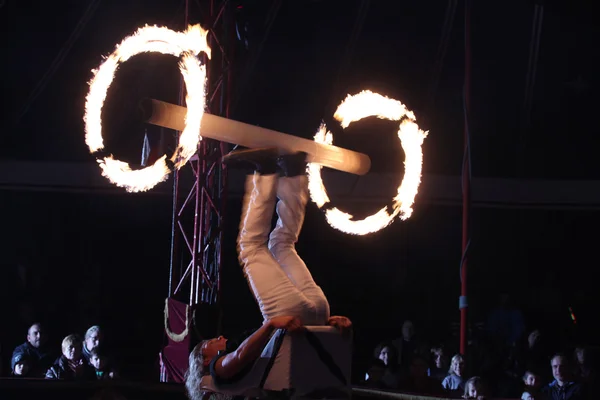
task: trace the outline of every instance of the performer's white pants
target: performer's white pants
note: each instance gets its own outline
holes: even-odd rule
[[[278,316],[298,316],[305,325],[325,325],[329,317],[329,304],[321,288],[317,286],[305,264],[296,252],[295,246],[304,220],[306,204],[308,200],[307,176],[283,177],[276,175],[261,175],[256,173],[247,178],[238,242],[239,257],[246,277],[265,321]],[[275,228],[269,236],[275,203],[278,197],[277,208],[278,220]]]

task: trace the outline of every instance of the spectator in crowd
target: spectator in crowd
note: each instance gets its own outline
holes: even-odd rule
[[[575,361],[577,368],[577,375],[579,379],[583,382],[588,383],[596,383],[599,381],[598,372],[598,356],[597,351],[593,352],[587,347],[580,347],[575,348]]]
[[[398,354],[397,349],[393,346],[391,342],[381,342],[376,348],[376,357],[385,364],[385,370],[383,378],[382,376],[382,381],[389,389],[397,389],[399,385],[400,373],[400,369],[398,365]]]
[[[99,380],[114,379],[117,377],[116,372],[111,366],[107,356],[101,351],[100,347],[94,347],[90,352],[89,360],[90,364],[95,370],[96,378]]]
[[[542,389],[542,395],[545,400],[576,400],[585,399],[583,387],[580,383],[576,381],[573,373],[574,369],[568,357],[559,353],[552,357],[551,362],[551,367],[554,380]]]
[[[407,371],[410,365],[412,358],[412,356],[420,352],[421,348],[421,343],[417,338],[414,323],[409,320],[405,320],[402,326],[402,337],[392,340],[392,345],[396,348],[398,355],[397,363],[401,366],[403,370]]]
[[[533,329],[527,337],[527,343],[521,355],[521,360],[522,370],[529,370],[540,371],[542,378],[548,379],[552,378],[550,374],[546,372],[548,369],[548,361],[551,355],[548,349],[548,344],[546,336],[540,329]]]
[[[415,393],[432,396],[441,395],[443,392],[440,382],[427,375],[428,367],[427,359],[419,355],[414,355],[411,361],[408,375],[402,381],[400,388],[403,391],[411,393]]]
[[[446,376],[448,371],[448,367],[449,367],[447,358],[442,347],[431,347],[432,362],[432,366],[428,370],[428,376],[429,376],[437,380],[441,383]]]
[[[68,380],[91,380],[96,378],[94,370],[86,361],[82,354],[82,342],[79,336],[75,335],[69,335],[62,340],[62,354],[47,371],[46,375],[46,379]]]
[[[94,325],[87,330],[84,337],[83,348],[83,356],[89,364],[90,360],[91,351],[99,346],[102,340],[102,334],[101,329],[98,325]]]
[[[468,399],[484,399],[487,395],[485,386],[483,381],[480,377],[476,376],[471,378],[466,382],[464,386],[465,386],[463,398]]]
[[[16,347],[13,353],[11,361],[11,369],[13,374],[20,376],[15,368],[16,362],[26,357],[28,363],[27,374],[34,377],[43,377],[46,370],[52,363],[52,354],[46,346],[46,337],[40,323],[34,323],[28,330],[26,342]],[[24,371],[20,367],[19,371]]]
[[[384,362],[380,359],[377,358],[372,360],[367,371],[364,382],[363,381],[364,386],[376,389],[391,389],[384,383],[383,379],[385,375],[386,370],[386,366]]]
[[[465,381],[463,376],[465,368],[464,358],[461,354],[456,354],[452,359],[450,364],[450,368],[447,375],[442,382],[442,387],[447,390],[453,392],[464,391],[465,385],[464,387]]]
[[[524,386],[524,390],[521,399],[524,400],[533,400],[541,398],[540,393],[542,379],[539,375],[532,371],[529,370],[525,372],[523,378]]]

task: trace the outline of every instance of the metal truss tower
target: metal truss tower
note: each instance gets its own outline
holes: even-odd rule
[[[181,172],[174,175],[173,202],[174,208],[173,217],[169,296],[180,300],[184,294],[190,307],[200,304],[217,304],[219,299],[222,231],[226,194],[227,171],[220,161],[223,154],[227,152],[227,144],[209,139],[203,138],[196,153],[189,162],[194,178],[194,182],[190,190],[183,190],[180,180]],[[201,14],[208,16],[208,20],[202,24],[210,30],[208,39],[212,52],[211,60],[207,61],[207,102],[208,110],[211,114],[228,117],[231,82],[231,60],[225,46],[233,48],[231,29],[231,13],[228,9],[231,2],[225,0],[210,0],[205,2],[209,9]],[[186,217],[193,208],[193,223]]]
[[[166,366],[186,363],[190,349],[193,320],[202,319],[202,325],[207,326],[215,333],[220,329],[220,297],[221,251],[226,203],[227,170],[221,163],[221,156],[228,152],[228,144],[203,138],[196,153],[182,170],[174,173],[173,196],[173,214],[169,290],[169,299],[175,306],[185,304],[186,334],[187,338],[174,340],[167,327],[168,343],[161,353],[161,381],[181,381],[181,374],[170,372]],[[232,2],[227,0],[195,1],[201,7],[199,14],[201,25],[209,30],[208,42],[211,49],[211,60],[205,60],[207,67],[207,111],[211,114],[228,117],[231,94],[232,68],[232,57],[235,44]],[[205,306],[217,311],[206,318],[198,309]],[[189,0],[186,3],[185,23],[189,23]],[[185,356],[185,360],[165,360],[169,357],[179,359]],[[181,94],[181,104],[185,97],[183,88]],[[168,347],[177,351],[165,352]]]

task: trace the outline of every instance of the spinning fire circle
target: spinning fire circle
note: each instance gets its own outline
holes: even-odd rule
[[[181,57],[179,65],[187,90],[186,102],[187,108],[185,127],[180,135],[178,145],[170,160],[175,168],[181,168],[196,152],[200,139],[200,127],[205,105],[205,86],[206,70],[197,57],[200,52],[205,52],[210,59],[210,49],[207,43],[207,32],[198,25],[191,26],[184,32],[176,32],[164,27],[146,26],[124,39],[104,61],[97,70],[92,71],[94,75],[89,84],[90,88],[86,99],[84,120],[85,124],[85,141],[91,153],[96,153],[104,149],[101,112],[109,88],[120,63],[125,62],[133,56],[144,52],[156,52]],[[166,179],[171,170],[165,154],[152,165],[138,170],[132,170],[127,163],[108,156],[97,160],[104,176],[118,186],[123,187],[130,192],[146,191]]]
[[[329,209],[330,201],[321,176],[322,165],[311,163],[308,167],[310,197],[320,209],[325,208],[326,219],[332,227],[346,233],[358,235],[364,235],[378,231],[387,226],[398,216],[404,221],[412,215],[412,208],[420,183],[423,159],[422,150],[422,144],[428,133],[418,128],[414,114],[410,111],[400,102],[369,91],[364,91],[354,95],[349,95],[339,106],[333,117],[340,122],[343,128],[348,127],[350,123],[372,116],[393,121],[401,121],[398,134],[403,149],[405,153],[405,172],[392,208],[392,212],[388,213],[386,206],[376,213],[362,220],[354,220],[353,216],[334,207]],[[333,141],[333,134],[322,124],[314,138],[315,142],[332,145]]]

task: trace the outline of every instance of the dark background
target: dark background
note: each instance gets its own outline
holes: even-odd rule
[[[151,372],[163,339],[163,302],[167,294],[172,198],[156,194],[52,193],[2,190],[0,194],[1,224],[2,348],[11,348],[23,340],[26,327],[35,318],[46,322],[56,342],[72,331],[82,332],[93,323],[105,325],[114,344],[125,352],[134,375]],[[249,81],[239,92],[231,118],[309,138],[323,118],[332,127],[331,111],[345,95],[367,88],[400,100],[415,111],[421,127],[431,132],[424,146],[424,174],[460,175],[463,153],[464,3],[460,1],[437,85],[433,77],[447,1],[372,1],[359,39],[346,51],[360,2],[335,0],[311,1],[284,1]],[[546,1],[532,112],[523,109],[534,1],[507,1],[499,3],[473,2],[471,10],[471,136],[473,176],[536,179],[599,179],[600,170],[596,161],[597,132],[596,65],[598,30],[590,10],[565,1]],[[27,2],[6,0],[0,10],[2,57],[0,76],[3,97],[0,157],[15,160],[94,162],[83,141],[83,108],[90,72],[127,35],[146,23],[183,28],[183,1],[101,1],[60,63],[52,64],[90,3],[81,1]],[[298,248],[330,299],[333,311],[353,318],[357,329],[357,357],[364,357],[381,338],[398,335],[403,318],[414,318],[421,332],[437,340],[450,336],[452,322],[458,322],[459,264],[461,253],[461,208],[418,202],[413,217],[370,236],[354,237],[335,232],[312,204]],[[595,311],[599,301],[596,286],[598,211],[476,208],[471,212],[473,224],[470,265],[470,309],[472,321],[484,320],[500,293],[511,292],[528,317],[528,327],[547,326],[575,341],[596,336]],[[177,102],[179,79],[175,58],[143,54],[122,65],[111,87],[104,112],[104,130],[107,146],[118,158],[138,162],[145,128],[129,114],[142,96]],[[229,334],[260,323],[258,311],[237,264],[235,246],[240,202],[233,198],[228,205],[224,251],[224,330]],[[402,161],[393,123],[366,120],[349,129],[346,138],[334,129],[337,144],[371,154],[382,171],[397,170]],[[242,4],[251,28],[249,46],[258,46],[264,34],[264,21],[270,2],[249,1]],[[17,286],[17,265],[27,265],[36,281],[26,291]],[[352,203],[349,198],[348,212],[365,215],[381,208],[381,204]],[[241,83],[248,51],[238,42],[236,76]],[[190,1],[191,22],[205,19],[205,7]],[[569,319],[568,306],[577,312],[577,327]],[[40,92],[38,84],[48,72],[52,76]]]

